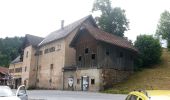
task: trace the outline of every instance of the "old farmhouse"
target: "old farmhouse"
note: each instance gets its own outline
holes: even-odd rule
[[[89,15],[71,24],[64,27],[62,23],[61,29],[53,32],[44,38],[39,37],[30,35],[26,35],[25,40],[22,47],[23,49],[23,53],[21,58],[22,60],[21,83],[26,85],[28,89],[29,88],[35,88],[56,89],[72,90],[93,91],[97,91],[102,90],[105,88],[110,87],[113,82],[119,82],[127,78],[133,71],[133,62],[136,55],[137,51],[133,46],[127,39],[110,34],[103,31],[98,28],[92,16]],[[11,70],[16,68],[12,67],[13,63],[11,63],[10,70]]]

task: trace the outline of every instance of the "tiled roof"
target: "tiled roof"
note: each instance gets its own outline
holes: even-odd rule
[[[93,37],[97,40],[112,44],[120,47],[135,51],[137,52],[137,49],[131,44],[133,43],[131,43],[127,40],[125,38],[114,35],[103,31],[100,29],[94,27],[90,25],[84,24],[82,25],[85,25],[86,28]]]
[[[82,27],[83,27],[88,30],[88,31],[96,40],[111,44],[116,46],[130,50],[137,52],[139,51],[131,44],[133,43],[131,43],[127,40],[125,38],[114,35],[103,31],[101,29],[91,26],[93,25],[87,24],[83,24]],[[76,41],[73,40],[70,45],[73,46],[74,46],[74,42]]]
[[[39,45],[40,46],[51,42],[65,37],[70,33],[76,28],[79,26],[85,21],[89,18],[91,17],[92,19],[92,16],[90,15],[87,16],[75,22],[64,27],[63,28],[53,32],[46,37],[45,38]]]
[[[18,56],[18,57],[14,59],[11,63],[12,64],[16,63],[21,62],[20,56]]]
[[[37,46],[44,38],[32,35],[28,34],[27,33],[25,37],[30,44],[30,45],[35,46]]]
[[[0,73],[5,74],[7,74],[9,69],[4,67],[1,67],[0,65]]]

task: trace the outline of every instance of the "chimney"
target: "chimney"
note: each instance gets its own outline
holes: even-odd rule
[[[64,27],[64,20],[61,20],[61,29],[65,28]]]

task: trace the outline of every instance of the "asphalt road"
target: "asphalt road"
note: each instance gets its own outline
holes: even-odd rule
[[[108,94],[98,93],[90,92],[74,91],[67,91],[51,90],[28,90],[27,92],[30,100],[125,100],[126,95],[116,94]]]

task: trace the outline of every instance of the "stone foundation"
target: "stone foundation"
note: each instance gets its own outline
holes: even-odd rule
[[[102,73],[101,76],[102,74],[103,85],[104,89],[112,87],[114,83],[122,82],[123,81],[128,78],[129,75],[133,73],[133,71],[125,71],[121,70],[109,69],[102,69]]]

